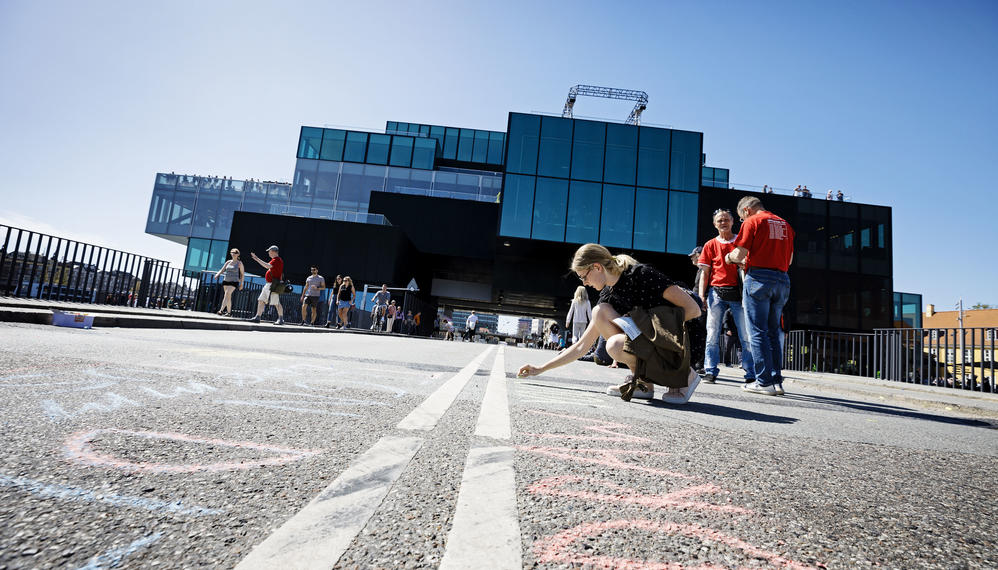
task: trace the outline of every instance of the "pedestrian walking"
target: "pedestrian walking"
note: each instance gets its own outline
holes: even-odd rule
[[[345,276],[336,294],[337,300],[337,312],[340,322],[336,328],[348,328],[349,324],[348,317],[348,313],[350,309],[355,303],[356,291],[350,276]]]
[[[278,293],[272,293],[273,284],[280,282],[283,275],[283,261],[279,256],[279,247],[273,244],[267,250],[269,261],[264,261],[253,252],[251,252],[252,259],[266,269],[265,278],[266,282],[259,296],[257,311],[250,321],[259,323],[267,305],[273,305],[278,313],[278,318],[274,324],[279,325],[284,325],[283,310]]]
[[[396,318],[397,313],[399,309],[398,308],[395,300],[391,300],[389,305],[387,309],[387,324],[386,331],[390,333],[394,332],[394,325]]]
[[[227,260],[215,275],[216,279],[220,276],[224,275],[222,284],[223,288],[223,300],[217,314],[222,315],[227,314],[232,317],[232,297],[233,293],[237,288],[242,291],[245,271],[243,263],[239,259],[240,253],[238,249],[232,249],[230,252],[231,259]]]
[[[338,328],[336,321],[338,297],[339,289],[343,282],[341,275],[336,275],[334,283],[330,290],[327,312],[327,317],[325,325],[326,329],[332,326]]]
[[[473,309],[466,320],[465,340],[472,341],[473,343],[479,317]]]
[[[315,326],[318,311],[321,292],[326,289],[326,284],[323,276],[319,275],[319,271],[317,266],[313,265],[310,268],[310,275],[306,279],[301,298],[302,306],[301,305],[302,324],[306,324],[306,309],[311,309],[311,316],[309,322],[309,326]]]
[[[581,285],[577,287],[565,321],[566,330],[572,331],[572,340],[573,344],[579,341],[592,318],[592,312],[591,303],[585,287]]]
[[[746,267],[743,292],[743,303],[750,330],[749,346],[755,369],[755,382],[742,386],[745,391],[770,395],[783,395],[781,368],[782,360],[779,338],[780,318],[790,292],[790,282],[787,272],[793,258],[794,231],[784,219],[766,210],[758,197],[746,196],[738,202],[737,213],[743,222],[738,235],[734,242],[735,249],[725,255],[727,263],[742,264]]]
[[[371,317],[372,323],[369,330],[382,330],[387,307],[391,296],[386,284],[383,284],[381,288],[373,297],[373,305],[371,313]]]
[[[541,366],[526,364],[520,367],[518,376],[534,376],[576,360],[602,335],[606,340],[606,348],[612,358],[628,366],[631,372],[622,386],[610,386],[607,392],[628,400],[633,398],[651,399],[655,383],[670,388],[662,398],[666,402],[681,404],[688,402],[699,382],[699,377],[690,365],[691,336],[686,330],[701,313],[701,308],[691,293],[651,266],[639,263],[632,257],[620,254],[614,255],[602,245],[590,243],[582,246],[576,251],[571,267],[582,283],[600,292],[599,302],[592,312],[592,320],[580,340]],[[675,339],[682,339],[681,347],[675,343]]]
[[[699,295],[705,302],[707,310],[705,355],[704,360],[704,382],[715,383],[719,371],[720,353],[720,343],[725,311],[730,310],[743,345],[748,343],[748,329],[745,321],[742,303],[742,280],[737,266],[725,263],[725,256],[735,249],[734,242],[738,236],[732,232],[733,216],[728,209],[719,209],[714,212],[712,222],[717,231],[718,235],[705,243],[698,263],[703,272],[703,279],[700,285]],[[750,381],[755,378],[752,358],[748,354],[743,361],[745,368],[745,379]]]

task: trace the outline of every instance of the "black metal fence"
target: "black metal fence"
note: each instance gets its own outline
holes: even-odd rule
[[[37,299],[145,307],[193,308],[201,277],[173,267],[166,261],[0,224],[0,236],[4,240],[0,254],[0,295]]]
[[[784,349],[784,369],[791,370],[847,374],[887,380],[995,393],[996,389],[996,340],[998,328],[976,328],[902,329],[877,329],[872,333],[845,333],[797,330],[787,333]]]

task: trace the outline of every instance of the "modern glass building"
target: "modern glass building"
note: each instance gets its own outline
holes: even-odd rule
[[[309,263],[320,263],[325,275],[351,274],[357,282],[403,286],[414,278],[431,301],[450,308],[562,318],[577,284],[566,263],[580,243],[597,242],[656,266],[677,279],[691,284],[695,271],[686,255],[716,234],[708,213],[719,207],[732,209],[745,191],[731,190],[729,169],[706,165],[701,132],[514,112],[506,115],[506,132],[391,120],[378,132],[301,126],[291,183],[263,182],[157,173],[146,232],[188,245],[185,269],[195,271],[220,267],[230,246],[252,251],[280,242],[290,278],[302,279]],[[892,325],[891,211],[888,207],[760,194],[768,208],[787,218],[797,233],[795,262],[791,269],[792,291],[786,314],[791,327],[838,330],[861,330]]]

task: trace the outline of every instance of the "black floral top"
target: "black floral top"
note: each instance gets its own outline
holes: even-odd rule
[[[609,303],[619,315],[624,315],[630,312],[632,308],[638,306],[647,309],[664,305],[674,305],[663,298],[664,291],[669,287],[677,283],[656,269],[646,264],[635,264],[623,272],[615,285],[604,287],[599,296],[599,303]]]

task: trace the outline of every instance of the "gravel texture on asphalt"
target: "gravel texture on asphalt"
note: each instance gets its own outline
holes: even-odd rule
[[[426,440],[336,567],[427,568],[438,566],[444,554],[469,448],[498,442],[472,436],[495,355],[493,351],[431,432],[407,432],[395,426],[426,397],[486,349],[487,345],[366,335],[303,335],[253,332],[107,329],[83,331],[33,325],[0,324],[0,436],[0,568],[125,567],[231,567],[296,513],[383,436],[416,436]],[[552,352],[507,347],[504,360],[509,384],[519,521],[525,567],[604,566],[638,562],[735,568],[796,567],[997,568],[998,505],[992,489],[998,454],[998,434],[993,420],[957,415],[864,396],[830,395],[788,385],[783,398],[743,394],[733,369],[724,369],[718,385],[702,386],[688,406],[676,407],[657,402],[624,402],[603,393],[627,373],[580,362],[532,379],[513,378],[520,364],[544,362]]]

